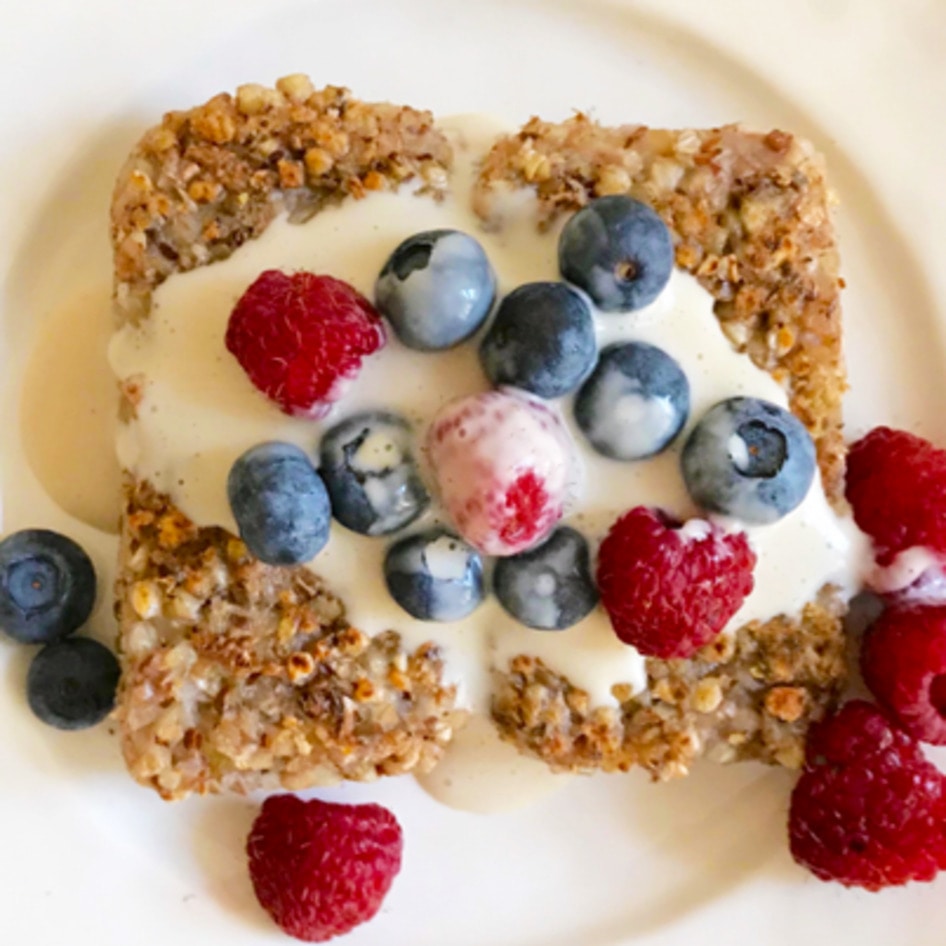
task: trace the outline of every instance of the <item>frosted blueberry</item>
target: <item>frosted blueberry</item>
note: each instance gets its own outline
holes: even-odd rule
[[[30,644],[46,643],[63,638],[81,626],[90,616],[96,598],[96,575],[91,561],[83,549],[68,537],[46,529],[28,529],[11,534],[0,543],[0,628],[17,641]]]
[[[442,528],[436,528],[403,539],[390,546],[384,564],[385,579],[392,597],[410,615],[420,620],[444,622],[460,620],[468,615],[482,602],[484,595],[483,566],[479,553],[457,536]]]
[[[679,433],[686,422],[690,407],[689,383],[678,363],[662,349],[646,343],[634,342],[607,347],[603,352],[593,373],[577,393],[574,410],[577,423],[596,451],[612,459],[635,460],[655,455],[665,449]]]
[[[598,308],[604,311],[625,311],[639,309],[653,302],[668,283],[674,264],[674,252],[669,229],[650,206],[623,195],[613,195],[596,199],[570,217],[562,232],[558,247],[560,271],[565,279],[587,292]]]
[[[597,348],[591,311],[580,294],[562,282],[536,282],[520,286],[504,298],[481,344],[480,355],[484,371],[495,386],[507,385],[525,390],[544,398],[559,397],[575,389],[593,368],[597,355]]]
[[[408,347],[423,351],[435,351],[450,348],[474,334],[488,315],[495,297],[496,279],[484,250],[474,238],[460,231],[443,229],[418,233],[400,244],[385,264],[376,283],[375,299],[378,309],[387,317],[399,339]]]
[[[32,711],[40,720],[58,729],[73,730],[88,728],[103,720],[113,709],[120,676],[120,665],[113,653],[99,642],[86,638],[69,638],[50,643],[37,653],[32,662],[27,677],[27,701]]]
[[[377,411],[358,414],[343,421],[329,430],[323,437],[320,448],[320,471],[329,493],[334,517],[349,529],[364,535],[377,536],[390,534],[412,522],[427,508],[429,497],[421,478],[413,455],[411,427],[406,420],[392,413]]]
[[[777,521],[797,507],[808,493],[816,471],[816,451],[811,437],[804,425],[790,412],[767,401],[745,397],[737,397],[720,402],[707,412],[688,437],[681,456],[683,474],[690,496],[702,508],[731,516],[746,523],[765,524]]]
[[[557,528],[548,539],[537,547],[510,557],[497,560],[493,578],[493,586],[498,600],[509,614],[528,627],[545,630],[562,630],[575,624],[590,613],[598,602],[598,594],[591,574],[589,548],[582,535],[570,527],[565,526]]]
[[[230,471],[227,484],[229,502],[241,536],[250,552],[261,561],[274,565],[287,565],[305,562],[320,552],[328,541],[331,516],[329,499],[324,483],[304,452],[294,445],[280,442],[267,442],[252,447],[237,459]]]

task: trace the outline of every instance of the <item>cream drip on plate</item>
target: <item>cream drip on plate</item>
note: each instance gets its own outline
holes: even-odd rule
[[[151,317],[139,326],[125,325],[112,340],[109,359],[119,379],[137,375],[145,378],[137,421],[119,430],[118,446],[121,465],[165,492],[195,523],[237,529],[227,502],[226,479],[233,461],[250,446],[268,439],[296,443],[315,458],[321,433],[343,418],[362,411],[382,409],[404,415],[414,426],[418,455],[426,482],[433,483],[422,446],[430,420],[448,401],[490,389],[478,360],[476,338],[449,350],[429,353],[406,349],[392,333],[385,348],[365,360],[360,375],[326,417],[318,421],[288,417],[258,392],[223,344],[232,305],[263,269],[304,269],[346,280],[369,298],[385,260],[402,240],[422,230],[448,228],[469,232],[481,242],[496,273],[500,295],[525,282],[558,279],[556,230],[537,232],[535,198],[525,190],[504,198],[502,229],[486,232],[470,206],[476,160],[503,129],[478,117],[443,123],[456,143],[457,163],[449,196],[441,203],[403,188],[328,207],[302,225],[281,218],[225,261],[171,277],[155,291]],[[537,657],[589,693],[593,704],[615,703],[612,686],[628,683],[635,692],[647,686],[644,659],[616,638],[601,607],[566,631],[535,631],[516,623],[491,596],[465,620],[444,624],[418,621],[401,612],[386,590],[382,566],[389,539],[360,536],[333,522],[329,544],[310,565],[345,602],[350,622],[369,634],[395,627],[410,647],[432,639],[443,647],[448,677],[459,684],[461,702],[480,713],[488,712],[493,668],[503,669],[517,653]],[[581,531],[595,548],[617,515],[638,504],[662,507],[683,520],[699,514],[688,497],[679,468],[679,447],[692,425],[717,401],[738,395],[762,398],[787,407],[786,391],[747,357],[734,351],[713,316],[713,298],[689,275],[676,269],[663,293],[647,309],[627,314],[593,312],[599,346],[625,341],[644,341],[664,349],[678,361],[690,383],[691,411],[687,426],[671,448],[651,459],[632,462],[611,461],[593,451],[574,421],[570,396],[554,402],[577,445],[582,468],[581,489],[565,521]],[[829,581],[851,594],[857,590],[866,544],[854,525],[832,512],[817,475],[802,505],[775,524],[745,528],[757,556],[754,588],[728,626],[730,630],[748,621],[795,614]],[[436,502],[411,529],[450,523]],[[633,417],[640,407],[629,400],[625,413]]]

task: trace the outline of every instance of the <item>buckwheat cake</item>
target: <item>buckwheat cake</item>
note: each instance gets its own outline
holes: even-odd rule
[[[309,566],[265,566],[228,528],[196,524],[156,485],[129,467],[125,480],[117,604],[122,679],[117,712],[125,760],[133,777],[171,800],[194,793],[304,787],[344,778],[360,780],[431,769],[469,716],[439,644],[408,645],[398,632],[398,612],[392,603],[390,631],[369,635],[346,621],[346,602]],[[841,409],[844,382],[837,254],[823,160],[809,144],[783,131],[761,134],[738,127],[671,131],[636,126],[604,127],[581,113],[560,124],[531,119],[518,133],[501,136],[481,158],[472,194],[473,208],[487,230],[502,230],[504,198],[520,189],[535,194],[539,231],[598,196],[627,193],[654,207],[671,230],[678,269],[691,273],[712,296],[720,330],[734,349],[776,379],[814,440],[825,495],[840,510],[844,462]],[[406,188],[416,201],[439,201],[452,190],[455,148],[429,113],[408,107],[360,102],[340,87],[316,91],[306,77],[290,75],[272,89],[248,85],[188,111],[172,112],[142,137],[119,176],[112,207],[116,311],[121,325],[144,326],[152,316],[152,296],[168,278],[224,260],[282,216],[301,226],[326,207]],[[502,737],[561,771],[622,770],[641,765],[658,779],[685,774],[696,757],[800,765],[806,728],[835,702],[844,678],[844,590],[828,582],[797,614],[754,620],[717,638],[692,659],[645,661],[645,689],[618,683],[608,706],[528,650],[493,668],[491,714]],[[134,429],[152,379],[136,375],[121,378],[121,420]]]

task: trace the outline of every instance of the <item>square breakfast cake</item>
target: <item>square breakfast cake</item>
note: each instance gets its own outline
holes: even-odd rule
[[[125,760],[133,777],[171,800],[195,793],[311,786],[343,778],[360,780],[433,768],[468,715],[439,644],[406,645],[393,606],[390,631],[368,635],[346,621],[346,603],[318,573],[318,566],[269,566],[255,559],[231,529],[193,522],[163,490],[130,464],[126,470],[117,605],[122,676],[117,711]],[[672,232],[677,268],[692,275],[711,296],[719,329],[733,348],[777,381],[814,441],[824,493],[835,508],[843,504],[842,364],[838,261],[823,160],[809,144],[780,130],[762,134],[734,126],[697,130],[657,130],[634,125],[607,128],[580,114],[560,124],[533,119],[480,155],[469,200],[485,228],[502,228],[496,196],[524,189],[536,199],[535,227],[543,231],[596,196],[627,193],[655,208]],[[441,200],[453,188],[454,146],[429,113],[412,108],[359,102],[341,87],[315,90],[306,78],[291,75],[270,88],[246,86],[187,111],[172,112],[143,136],[119,176],[111,212],[116,308],[120,325],[142,327],[153,317],[152,296],[168,278],[225,260],[283,216],[300,226],[325,208],[404,188],[417,200]],[[844,677],[843,592],[828,582],[797,613],[754,619],[716,638],[691,659],[646,659],[646,687],[617,684],[607,706],[528,650],[493,668],[491,716],[502,737],[557,769],[621,771],[640,765],[659,779],[684,774],[698,756],[725,762],[752,759],[789,766],[801,764],[806,727],[835,701]],[[121,378],[121,418],[134,429],[152,379],[135,374]]]

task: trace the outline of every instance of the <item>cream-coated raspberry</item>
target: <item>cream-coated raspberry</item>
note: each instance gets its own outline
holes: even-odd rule
[[[472,545],[485,554],[504,556],[521,552],[545,538],[560,519],[576,487],[579,468],[574,444],[557,412],[542,401],[510,390],[501,390],[466,397],[446,405],[433,420],[428,437],[428,450],[441,498],[458,532]]]

